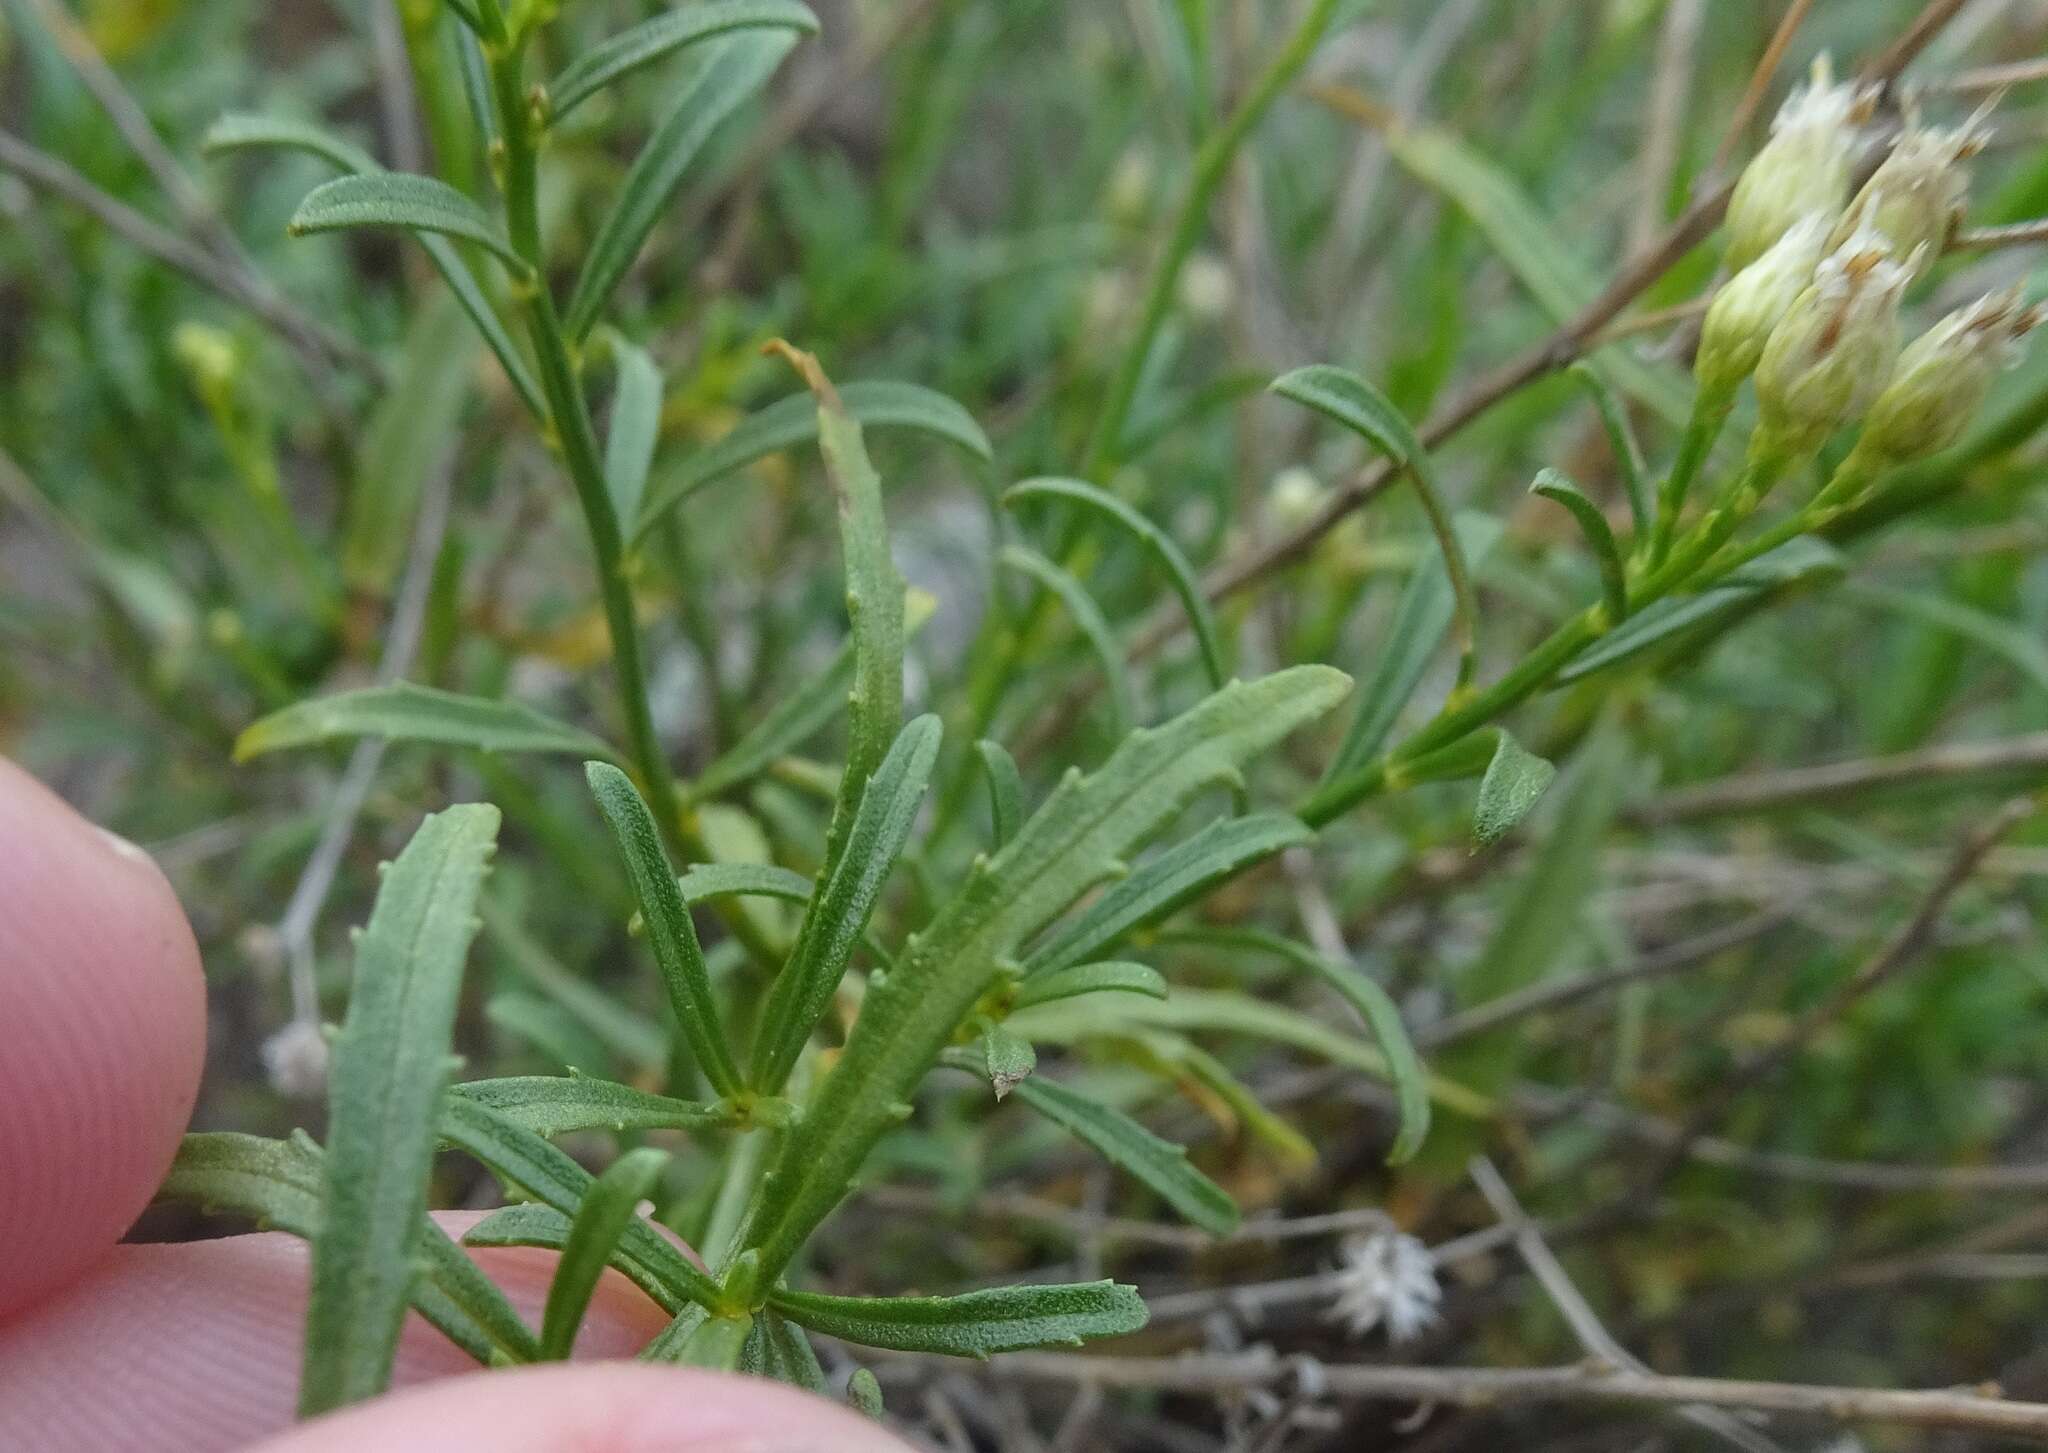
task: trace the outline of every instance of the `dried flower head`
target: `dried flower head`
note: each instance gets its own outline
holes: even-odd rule
[[[1882,466],[1902,462],[1942,450],[1957,440],[1981,406],[1998,371],[2018,362],[2024,351],[2024,341],[2048,313],[2041,305],[2023,305],[2018,285],[1988,295],[1947,315],[1903,350],[1889,382],[1871,406],[1856,450],[1866,463]]]
[[[1704,318],[1694,369],[1702,398],[1722,405],[1732,398],[1741,381],[1755,371],[1771,333],[1812,280],[1823,253],[1828,224],[1825,215],[1814,211],[1794,222],[1771,248],[1733,277],[1718,291]]]
[[[1347,1323],[1353,1335],[1361,1337],[1382,1325],[1393,1343],[1410,1340],[1435,1321],[1441,1295],[1434,1260],[1426,1246],[1413,1236],[1396,1232],[1379,1232],[1345,1242],[1342,1265],[1336,1274],[1337,1296],[1328,1316]]]
[[[1963,163],[1981,151],[1989,135],[1982,110],[1962,126],[1952,129],[1910,127],[1860,190],[1837,223],[1829,244],[1836,247],[1860,229],[1871,228],[1889,238],[1902,257],[1924,246],[1928,262],[1939,253],[1962,214],[1968,188],[1968,173]]]
[[[1808,85],[1792,90],[1774,119],[1770,138],[1741,174],[1731,197],[1727,214],[1728,240],[1725,261],[1731,272],[1739,272],[1770,249],[1798,220],[1817,209],[1832,218],[1845,196],[1861,125],[1871,114],[1875,92],[1851,83],[1835,84],[1828,54],[1815,58]]]
[[[1812,282],[1799,296],[1767,340],[1754,377],[1762,418],[1751,450],[1795,457],[1812,453],[1837,429],[1860,418],[1889,379],[1898,354],[1898,303],[1922,252],[1899,262],[1887,238],[1866,227],[1852,235],[1819,262]]]
[[[331,1051],[325,1034],[319,1023],[295,1018],[263,1042],[260,1054],[269,1082],[280,1094],[300,1098],[312,1098],[326,1091]]]

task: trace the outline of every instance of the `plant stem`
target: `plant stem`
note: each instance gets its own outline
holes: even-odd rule
[[[1646,562],[1652,570],[1663,565],[1670,551],[1686,495],[1708,456],[1728,413],[1728,405],[1696,399],[1693,412],[1681,441],[1679,452],[1670,473],[1660,489],[1655,522]]]

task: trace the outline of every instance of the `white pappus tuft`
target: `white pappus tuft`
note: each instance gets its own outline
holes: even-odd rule
[[[1347,1324],[1353,1336],[1363,1337],[1377,1327],[1384,1327],[1391,1342],[1408,1342],[1437,1320],[1441,1292],[1433,1256],[1423,1242],[1405,1233],[1386,1231],[1348,1240],[1342,1249],[1343,1261],[1335,1276],[1337,1294],[1327,1316]]]

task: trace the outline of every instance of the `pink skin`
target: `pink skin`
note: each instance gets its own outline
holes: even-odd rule
[[[280,1234],[171,1245],[115,1245],[161,1181],[194,1102],[205,1047],[204,987],[196,946],[170,887],[143,853],[95,829],[20,770],[0,759],[0,1229],[0,1441],[49,1453],[205,1453],[256,1446],[279,1453],[378,1449],[380,1453],[640,1453],[904,1453],[906,1446],[864,1418],[810,1395],[749,1378],[603,1362],[473,1375],[475,1364],[414,1316],[405,1330],[393,1396],[291,1429],[307,1271],[304,1246]],[[578,1359],[626,1358],[660,1329],[665,1316],[622,1276],[605,1274],[576,1347]],[[544,1299],[553,1257],[541,1251],[495,1250],[477,1259],[533,1321]],[[442,1224],[458,1235],[476,1216],[448,1214]]]

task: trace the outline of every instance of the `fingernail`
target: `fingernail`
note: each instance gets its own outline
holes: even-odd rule
[[[131,841],[105,828],[95,825],[95,829],[99,835],[113,850],[117,855],[129,861],[154,867],[154,860],[146,851]]]

